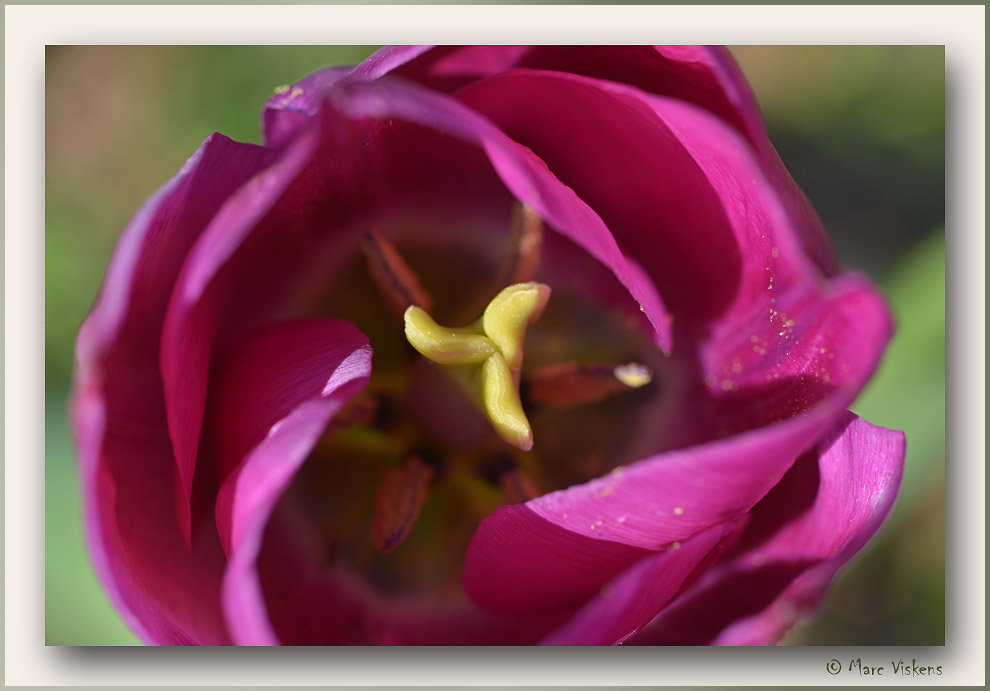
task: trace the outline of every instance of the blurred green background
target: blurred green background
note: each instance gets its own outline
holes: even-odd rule
[[[843,266],[867,273],[884,289],[892,304],[899,328],[878,374],[853,408],[871,422],[907,432],[908,452],[903,489],[892,517],[867,549],[840,574],[820,615],[787,635],[788,644],[944,645],[945,266],[944,262],[945,106],[944,49],[940,46],[740,46],[732,49],[754,89],[781,157],[821,214]],[[109,605],[91,569],[83,543],[75,463],[65,415],[76,331],[93,303],[116,238],[140,203],[175,172],[208,134],[218,131],[240,141],[259,142],[258,111],[273,89],[325,65],[357,63],[374,48],[369,46],[49,46],[46,51],[45,246],[46,469],[45,545],[46,641],[48,645],[117,645],[138,643]]]

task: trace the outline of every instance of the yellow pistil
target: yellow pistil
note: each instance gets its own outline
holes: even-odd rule
[[[533,447],[532,430],[521,404],[518,387],[523,354],[523,343],[526,327],[540,316],[550,295],[550,288],[544,284],[528,282],[507,286],[488,305],[481,319],[472,326],[464,328],[449,328],[438,325],[423,309],[414,305],[407,308],[404,315],[406,337],[416,350],[429,359],[440,364],[456,366],[469,371],[469,380],[486,415],[499,435],[508,443],[525,451]]]

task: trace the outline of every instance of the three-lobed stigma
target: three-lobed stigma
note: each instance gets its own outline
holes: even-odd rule
[[[488,304],[481,318],[471,326],[463,328],[450,328],[439,325],[420,307],[411,304],[404,313],[405,336],[412,346],[425,357],[440,364],[458,367],[464,373],[484,412],[498,434],[508,443],[522,450],[530,450],[533,445],[532,429],[523,409],[519,392],[519,381],[523,355],[523,344],[526,328],[540,316],[552,292],[548,286],[534,281],[507,286]]]

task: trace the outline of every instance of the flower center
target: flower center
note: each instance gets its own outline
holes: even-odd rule
[[[553,490],[586,481],[641,456],[640,418],[663,397],[653,374],[661,359],[650,341],[625,315],[589,301],[564,282],[551,300],[551,287],[535,280],[544,243],[541,219],[521,206],[515,215],[500,266],[472,269],[472,255],[467,247],[450,248],[450,258],[402,252],[375,230],[362,233],[360,265],[339,273],[350,289],[337,291],[332,313],[352,319],[370,338],[376,354],[371,384],[341,411],[288,492],[288,502],[303,510],[316,551],[329,566],[359,573],[383,593],[459,593],[460,569],[467,543],[479,521],[504,503],[521,503]],[[411,267],[429,263],[443,271],[493,278],[476,282],[477,296],[461,278],[445,285],[432,272],[421,275]],[[430,314],[441,314],[445,322],[469,325],[450,327],[438,323]],[[437,302],[427,288],[444,287]],[[382,318],[382,305],[392,318]]]

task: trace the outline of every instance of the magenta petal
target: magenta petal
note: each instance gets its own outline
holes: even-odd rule
[[[734,312],[749,312],[766,293],[769,276],[787,285],[796,275],[813,276],[790,222],[746,141],[726,123],[707,112],[674,99],[655,97],[628,86],[564,73],[513,70],[470,85],[456,93],[459,99],[491,119],[516,141],[532,149],[560,179],[601,215],[623,250],[646,267],[678,324],[697,324]]]
[[[280,496],[340,407],[366,384],[371,372],[371,349],[363,335],[347,322],[328,320],[292,322],[272,327],[249,344],[232,366],[229,376],[251,377],[246,382],[228,382],[228,395],[233,396],[232,388],[251,398],[224,412],[243,421],[245,431],[254,438],[263,433],[261,441],[249,451],[241,466],[226,479],[217,498],[217,523],[228,547],[229,562],[223,583],[222,600],[230,631],[238,644],[277,644],[270,624],[255,564],[269,516]],[[250,375],[249,369],[264,362],[267,366]]]
[[[827,275],[836,273],[836,263],[822,224],[808,201],[787,172],[767,136],[757,104],[747,83],[729,52],[722,46],[446,46],[436,48],[399,67],[395,73],[443,91],[452,92],[475,81],[516,68],[527,68],[580,75],[630,85],[646,93],[670,97],[702,108],[730,124],[745,136],[756,151],[765,175],[773,182],[807,252]]]
[[[631,642],[639,644],[677,644],[766,645],[775,643],[797,619],[816,609],[836,571],[867,543],[892,508],[902,473],[905,448],[904,434],[873,426],[847,412],[834,431],[819,443],[817,452],[803,457],[779,484],[752,512],[752,521],[730,558],[718,565]]]
[[[145,203],[125,230],[111,262],[97,305],[82,327],[77,344],[77,377],[72,402],[73,424],[78,444],[87,540],[95,568],[117,610],[142,640],[151,643],[222,643],[228,639],[217,607],[212,607],[222,570],[222,555],[214,533],[198,535],[187,550],[173,511],[174,461],[167,428],[162,385],[158,365],[158,345],[161,325],[175,278],[188,251],[214,213],[234,189],[271,161],[272,153],[259,147],[236,143],[220,135],[212,135],[167,184]]]
[[[810,284],[795,283],[790,289],[773,293],[776,300],[763,311],[753,312],[748,319],[718,326],[710,340],[700,346],[700,361],[705,387],[704,400],[681,408],[681,427],[697,427],[701,436],[725,436],[792,416],[827,399],[834,410],[846,408],[874,373],[893,330],[889,311],[880,293],[856,275],[844,275],[835,279],[821,290]]]
[[[629,263],[600,217],[570,189],[560,182],[532,152],[509,139],[488,121],[449,97],[398,81],[383,79],[373,84],[354,84],[333,94],[331,104],[354,118],[397,118],[424,125],[481,147],[486,153],[504,183],[517,199],[533,208],[550,227],[573,241],[611,270],[638,303],[652,326],[657,344],[669,352],[672,340],[667,313],[660,296],[644,272],[629,268]]]
[[[689,449],[665,453],[618,469],[602,478],[513,506],[504,506],[482,521],[469,545],[463,580],[466,591],[475,603],[491,612],[547,611],[578,604],[637,559],[744,514],[776,484],[798,456],[831,426],[834,417],[825,406],[783,423]]]
[[[700,85],[707,91],[710,83],[717,84],[716,95],[709,99],[691,97],[683,93],[665,93],[702,106],[725,119],[744,133],[758,153],[765,174],[776,187],[789,216],[807,253],[828,276],[838,271],[835,257],[823,225],[812,205],[787,171],[767,135],[759,108],[747,82],[728,50],[720,46],[656,46],[657,51],[666,58],[691,68],[692,76],[688,83]]]
[[[643,559],[606,585],[565,624],[542,641],[543,645],[615,645],[623,642],[652,620],[661,609],[720,556],[730,541],[733,524],[727,523],[714,526],[676,546]]]
[[[502,507],[482,521],[469,546],[464,575],[465,590],[480,607],[496,612],[563,607],[586,597],[641,555],[634,550],[659,550],[674,541],[681,541],[715,524],[739,517],[757,502],[778,482],[797,457],[832,427],[836,416],[849,404],[875,368],[890,330],[883,304],[876,295],[849,280],[833,300],[817,305],[815,313],[807,315],[808,360],[795,356],[795,363],[818,362],[817,357],[828,358],[816,344],[818,336],[833,338],[832,344],[842,356],[835,365],[836,381],[821,391],[806,389],[800,372],[765,409],[744,400],[723,408],[735,416],[728,422],[758,429],[680,451],[665,453],[614,471],[608,476],[516,506]],[[554,553],[549,565],[532,558],[532,553]],[[763,427],[774,418],[795,416],[782,423]],[[840,342],[835,334],[843,334],[849,339]],[[754,388],[756,402],[762,393]],[[514,583],[511,592],[503,584]]]
[[[451,92],[470,82],[516,68],[524,68],[568,73],[627,84],[648,93],[670,96],[699,106],[722,118],[754,140],[759,136],[765,137],[759,110],[746,83],[728,52],[723,47],[682,45],[670,46],[606,46],[439,46],[399,67],[395,73],[443,91]]]
[[[357,376],[353,368],[364,363],[369,357],[367,339],[349,323],[331,319],[314,319],[278,323],[251,337],[232,357],[217,385],[214,403],[213,430],[219,479],[224,480],[243,463],[252,450],[267,437],[274,426],[307,400],[320,399]],[[231,515],[217,505],[218,530],[224,550],[229,553],[232,538]]]
[[[232,321],[240,317],[238,328],[247,329],[262,311],[253,305],[247,294],[237,295],[238,286],[218,285],[214,279],[251,233],[260,234],[259,224],[304,166],[312,152],[316,136],[299,138],[272,165],[256,174],[228,198],[189,251],[181,272],[177,278],[162,328],[160,365],[164,386],[168,425],[180,482],[177,510],[188,534],[190,518],[189,502],[195,470],[207,393],[211,349],[219,325],[218,314],[223,303],[240,303],[240,311],[224,309],[225,317]],[[263,286],[278,274],[276,269],[249,280],[254,286]]]

